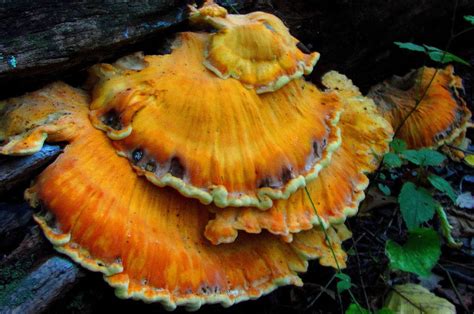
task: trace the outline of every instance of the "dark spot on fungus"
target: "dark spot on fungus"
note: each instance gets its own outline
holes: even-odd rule
[[[263,178],[258,186],[258,188],[270,187],[271,182],[270,179],[271,178]]]
[[[282,176],[281,178],[283,183],[285,184],[289,182],[292,178],[291,170],[288,168],[283,168],[282,171]]]
[[[319,143],[315,141],[313,143],[313,148],[314,156],[318,159],[320,159],[322,155],[322,148],[320,144],[319,146]]]
[[[169,173],[173,175],[173,176],[181,179],[184,177],[184,173],[185,171],[183,165],[180,163],[179,158],[175,157],[173,157],[170,162],[170,164]]]
[[[144,153],[143,154],[143,150],[139,149],[135,149],[132,153],[133,162],[136,163],[140,161],[143,157]]]
[[[148,161],[148,162],[145,167],[145,170],[150,172],[154,172],[156,169],[156,163],[153,161]]]
[[[108,126],[115,130],[119,130],[122,129],[122,125],[119,117],[116,111],[115,110],[111,110],[109,111],[103,115],[102,120],[103,123]]]

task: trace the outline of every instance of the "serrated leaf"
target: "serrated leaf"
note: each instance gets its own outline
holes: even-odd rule
[[[425,52],[426,50],[424,47],[410,42],[395,42],[393,43],[399,47],[399,48],[408,50],[412,51]]]
[[[336,286],[337,288],[338,293],[342,293],[342,292],[350,289],[352,285],[351,283],[351,279],[349,275],[343,273],[339,273],[334,276],[339,279]]]
[[[463,17],[465,18],[464,19],[468,22],[474,25],[474,16],[472,15],[467,15]]]
[[[411,162],[417,165],[424,166],[438,166],[446,160],[446,156],[436,151],[429,149],[422,149],[418,150],[407,150],[402,153],[402,157]]]
[[[407,284],[394,286],[392,291],[388,297],[385,306],[397,313],[413,313],[436,314],[455,314],[456,312],[455,306],[448,301],[435,295],[425,288],[419,285],[409,283]]]
[[[398,154],[401,153],[407,149],[407,144],[404,140],[397,138],[395,138],[390,144],[390,146],[394,153]]]
[[[396,168],[401,166],[402,165],[402,161],[400,157],[395,153],[390,152],[385,154],[383,159],[383,163],[390,168]]]
[[[455,203],[457,198],[456,194],[451,186],[449,182],[448,182],[444,179],[434,174],[430,174],[428,177],[428,180],[432,185],[434,187],[445,194]]]
[[[428,191],[421,187],[417,187],[413,182],[405,182],[402,188],[398,198],[403,219],[410,231],[418,227],[423,223],[429,220],[433,217],[437,206],[441,206],[436,202]]]
[[[432,228],[418,228],[410,232],[406,243],[402,246],[392,240],[388,240],[386,244],[386,254],[390,261],[390,265],[391,269],[396,269],[408,272],[414,273],[420,276],[425,277],[431,275],[431,270],[437,263],[441,253],[439,236]]]
[[[391,191],[389,187],[388,186],[381,183],[379,183],[378,186],[379,189],[384,195],[389,196],[391,195]]]

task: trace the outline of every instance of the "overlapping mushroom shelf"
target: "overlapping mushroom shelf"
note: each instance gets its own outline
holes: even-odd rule
[[[287,199],[290,195],[315,177],[340,144],[339,131],[337,124],[341,110],[340,101],[334,93],[322,93],[314,86],[301,79],[293,81],[278,91],[260,95],[233,79],[222,80],[203,66],[203,50],[210,36],[205,34],[185,33],[180,36],[171,55],[145,57],[144,61],[147,66],[141,71],[125,70],[118,74],[108,65],[94,72],[104,74],[94,92],[96,96],[91,105],[91,117],[95,126],[106,131],[120,154],[126,156],[137,170],[157,186],[172,186],[185,196],[199,199],[204,204],[215,203],[218,207],[237,206],[254,206],[264,209],[271,207],[273,199]]]
[[[206,303],[220,303],[225,306],[260,296],[282,285],[302,283],[297,273],[306,271],[309,259],[318,259],[321,265],[345,267],[346,255],[340,244],[351,235],[343,223],[346,217],[356,213],[368,182],[367,174],[376,168],[393,134],[390,124],[380,116],[373,101],[363,96],[349,79],[333,71],[322,78],[327,90],[322,90],[300,77],[312,70],[318,53],[305,54],[296,47],[297,43],[280,20],[268,14],[230,15],[210,0],[200,9],[193,9],[192,17],[195,22],[209,23],[218,29],[217,33],[185,33],[178,35],[171,54],[162,56],[131,55],[112,64],[100,64],[92,68],[90,82],[96,82],[91,94],[58,82],[36,92],[0,102],[0,153],[5,154],[30,154],[39,150],[44,142],[67,142],[64,153],[41,173],[25,194],[31,205],[40,208],[35,218],[55,248],[89,269],[102,272],[119,297],[162,303],[169,310],[181,305],[194,310]],[[229,54],[239,48],[240,55]]]

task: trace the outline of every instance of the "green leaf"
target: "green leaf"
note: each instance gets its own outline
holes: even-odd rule
[[[409,234],[407,242],[402,246],[392,240],[388,240],[386,244],[386,254],[390,261],[390,265],[391,269],[396,269],[408,272],[414,273],[420,276],[425,277],[431,275],[431,270],[437,263],[441,253],[439,236],[432,228],[420,228],[412,231]]]
[[[426,50],[424,47],[410,42],[395,42],[393,43],[399,47],[399,48],[408,50],[412,51],[425,52]]]
[[[453,54],[435,47],[424,45],[424,46],[427,50],[427,52],[429,56],[433,61],[443,63],[457,62],[465,65],[470,66],[469,62]]]
[[[468,16],[464,16],[464,19],[468,22],[474,25],[474,16],[472,15],[466,15]]]
[[[394,153],[399,154],[406,150],[407,148],[407,144],[404,140],[397,138],[395,138],[390,144],[390,146]]]
[[[391,195],[391,191],[389,187],[388,186],[381,183],[379,183],[378,186],[379,189],[384,195],[389,196]]]
[[[351,303],[347,309],[346,308],[345,314],[370,314],[370,311],[362,307],[361,306],[354,303]]]
[[[427,148],[419,150],[407,150],[403,152],[402,157],[411,162],[417,165],[422,166],[439,166],[447,157],[442,154],[433,150]]]
[[[389,152],[384,155],[384,157],[383,161],[386,166],[390,168],[396,168],[401,166],[402,165],[402,161],[399,156],[395,153]]]
[[[448,219],[447,215],[443,208],[439,206],[436,211],[438,216],[438,218],[440,221],[441,231],[447,242],[447,245],[452,248],[459,248],[462,246],[462,242],[457,241],[453,238],[452,233],[453,228],[449,222]]]
[[[407,284],[394,286],[392,291],[389,295],[385,304],[386,307],[391,309],[395,313],[412,313],[435,314],[455,314],[456,310],[455,306],[445,299],[439,297],[420,285],[409,283]]]
[[[447,195],[453,202],[454,203],[456,203],[457,197],[456,193],[454,191],[449,182],[442,178],[434,174],[430,174],[428,177],[428,181],[432,184],[433,187]]]
[[[388,308],[385,307],[381,309],[376,311],[376,314],[395,314],[395,312]]]
[[[337,286],[337,289],[338,293],[342,293],[342,292],[350,289],[352,285],[350,276],[341,272],[341,273],[336,274],[335,277],[339,279],[336,286]]]
[[[428,191],[421,187],[417,187],[413,182],[406,182],[402,187],[398,199],[402,216],[409,230],[412,230],[418,227],[423,223],[431,219],[433,216],[437,207],[440,206],[438,202],[436,202]]]

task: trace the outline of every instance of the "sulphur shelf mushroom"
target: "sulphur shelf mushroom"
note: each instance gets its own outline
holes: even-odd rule
[[[457,147],[463,144],[471,114],[462,96],[464,91],[461,78],[455,75],[453,66],[449,65],[444,69],[438,69],[426,67],[411,71],[403,77],[396,76],[372,87],[368,94],[377,104],[381,113],[391,124],[397,132],[396,136],[404,140],[409,148],[438,148],[446,144]],[[461,150],[451,149],[443,147],[454,159],[462,159],[464,155]]]
[[[218,33],[183,33],[178,35],[171,54],[162,56],[132,55],[111,64],[102,64],[92,67],[90,81],[95,84],[90,94],[59,82],[51,84],[38,91],[0,102],[0,153],[8,155],[32,154],[40,150],[44,142],[67,142],[64,152],[37,177],[24,194],[31,205],[40,209],[34,217],[55,248],[90,270],[101,272],[119,297],[162,303],[165,308],[173,309],[180,305],[194,311],[205,303],[219,303],[226,306],[245,300],[257,298],[285,284],[302,285],[298,274],[307,270],[309,259],[318,259],[321,265],[344,268],[347,256],[340,244],[352,235],[343,223],[346,217],[356,213],[368,182],[367,174],[375,169],[380,158],[387,150],[393,132],[388,122],[379,115],[373,102],[360,94],[359,90],[344,76],[335,72],[326,73],[323,81],[328,89],[322,91],[299,76],[312,66],[311,57],[296,50],[296,42],[280,20],[268,14],[230,15],[222,8],[209,1],[201,9],[193,9],[193,20],[218,25]],[[271,54],[283,53],[293,58],[288,67],[266,71],[274,78],[284,74],[285,80],[269,81],[267,76],[258,74],[262,81],[246,81],[243,76],[256,74],[262,69],[260,60],[249,58],[250,72],[226,77],[209,68],[210,56],[225,62],[225,47],[258,54],[250,45],[264,31],[263,36],[272,36]],[[236,31],[237,41],[218,38]],[[212,47],[217,41],[220,48],[214,51]]]

